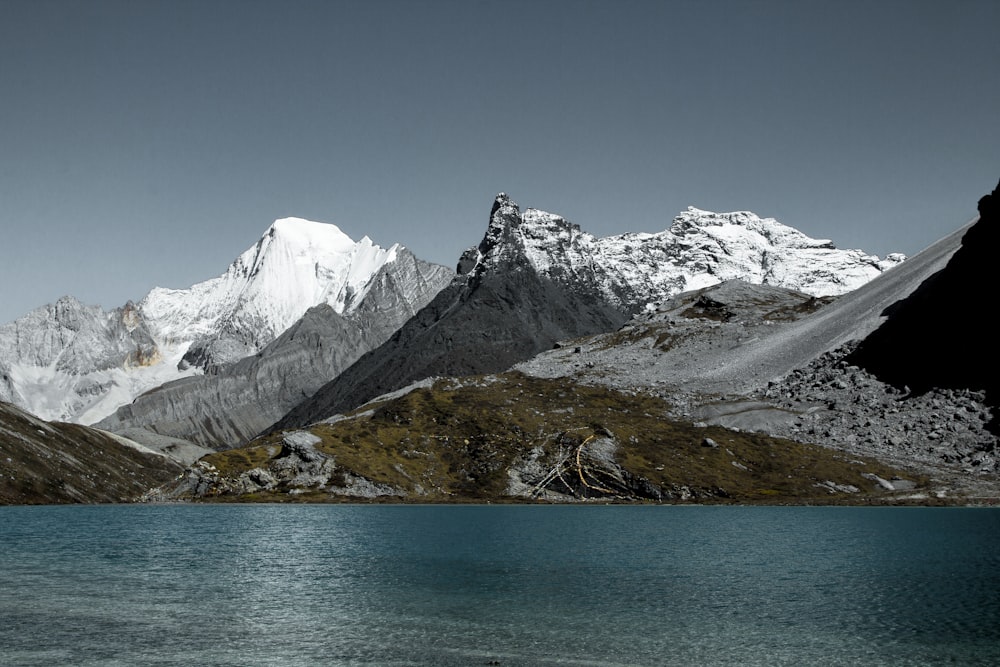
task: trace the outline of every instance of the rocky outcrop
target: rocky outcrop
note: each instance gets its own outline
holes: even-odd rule
[[[406,495],[403,490],[359,476],[337,465],[334,457],[316,448],[323,440],[306,431],[295,431],[283,434],[278,452],[261,466],[235,472],[221,470],[207,459],[199,461],[185,471],[184,475],[169,483],[151,490],[145,496],[145,501],[161,501],[181,499],[202,499],[214,497],[287,494],[308,499],[310,493],[356,500],[369,500],[385,497],[402,497]]]

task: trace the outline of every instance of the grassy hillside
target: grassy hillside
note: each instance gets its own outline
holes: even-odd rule
[[[623,393],[606,388],[509,373],[497,376],[445,380],[364,407],[335,422],[315,425],[293,435],[278,433],[255,441],[250,447],[212,454],[204,458],[184,482],[167,491],[174,497],[255,500],[327,501],[370,499],[412,502],[563,501],[776,503],[783,502],[851,503],[893,502],[899,499],[882,483],[893,478],[911,493],[926,482],[878,463],[815,446],[717,427],[699,427],[666,419],[667,404],[652,395]]]
[[[38,504],[127,502],[137,500],[146,490],[176,477],[183,470],[180,465],[162,456],[130,446],[120,439],[98,430],[78,425],[46,422],[8,404],[0,403],[0,504]]]

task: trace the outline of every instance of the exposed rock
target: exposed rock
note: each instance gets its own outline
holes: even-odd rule
[[[946,463],[988,472],[997,470],[999,439],[986,428],[993,417],[993,407],[987,404],[985,392],[966,389],[932,389],[918,394],[883,382],[866,370],[851,364],[853,345],[845,347],[820,357],[811,364],[770,385],[760,396],[798,416],[791,422],[770,424],[770,431],[776,434],[825,444],[854,453],[877,456],[885,460],[925,464],[935,466]]]

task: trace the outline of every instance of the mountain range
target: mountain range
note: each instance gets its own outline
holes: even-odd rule
[[[25,387],[40,405],[80,404],[99,373],[109,373],[82,414],[96,415],[135,368],[158,369],[171,380],[135,396],[96,424],[188,464],[212,449],[225,451],[202,458],[166,496],[306,497],[527,497],[574,500],[584,497],[682,498],[759,500],[747,479],[726,478],[726,488],[710,484],[687,463],[681,479],[664,477],[665,466],[629,467],[636,447],[661,458],[665,435],[653,451],[627,419],[596,418],[584,400],[560,406],[553,396],[580,396],[624,415],[639,409],[656,418],[645,430],[648,436],[687,420],[694,455],[700,451],[698,429],[729,429],[712,433],[766,432],[731,462],[734,469],[755,470],[754,458],[769,447],[788,451],[788,466],[819,454],[780,442],[816,443],[858,456],[912,464],[914,443],[892,430],[926,428],[935,404],[963,415],[918,458],[927,469],[958,464],[980,475],[993,471],[995,441],[988,426],[996,390],[958,379],[941,395],[937,380],[913,389],[858,357],[917,288],[960,261],[964,228],[908,261],[896,253],[884,259],[836,247],[749,212],[715,213],[689,208],[665,232],[596,238],[558,215],[520,207],[503,193],[495,199],[483,241],[463,254],[455,272],[419,261],[399,246],[383,251],[366,239],[356,245],[333,227],[291,219],[279,221],[221,277],[186,290],[155,290],[138,303],[108,313],[65,299],[0,329],[0,398],[24,401]],[[844,494],[846,488],[900,493],[926,483],[903,469],[848,470],[831,463],[774,495]],[[545,442],[551,438],[562,452],[576,448],[578,484],[565,484],[572,471]],[[484,440],[487,428],[523,433],[499,448]],[[550,438],[556,415],[586,413],[586,424],[563,419],[561,436]],[[394,435],[373,435],[376,423],[391,423]],[[868,411],[842,403],[866,395]],[[458,449],[429,447],[433,442],[464,442]],[[507,427],[483,420],[507,413]],[[434,478],[443,461],[454,475]],[[586,427],[591,433],[576,440],[567,433]],[[531,383],[537,400],[518,398]],[[554,469],[561,486],[542,481]],[[439,463],[416,470],[417,459]],[[525,440],[528,420],[538,432]],[[603,485],[583,472],[605,475]],[[79,398],[64,399],[67,386]]]
[[[253,359],[297,322],[301,341],[304,317],[311,307],[321,308],[311,319],[322,317],[338,348],[312,365],[328,379],[362,352],[380,343],[452,278],[448,269],[420,261],[399,244],[383,250],[366,237],[356,243],[334,225],[289,218],[275,221],[255,245],[238,256],[222,275],[186,289],[154,289],[138,302],[108,311],[67,297],[0,327],[0,397],[43,418],[89,423],[104,419],[142,394],[184,377],[187,387],[225,384],[228,401],[220,409],[239,403],[248,406],[248,392],[280,417],[282,402],[269,395],[264,381],[253,379],[253,390],[234,378],[262,372],[239,360]],[[304,377],[301,388],[294,381],[282,387],[290,402],[311,387]],[[178,418],[184,407],[178,405],[168,418]],[[205,378],[227,378],[211,382]]]
[[[402,350],[431,350],[439,367],[468,358],[468,350],[431,333],[453,311],[467,321],[478,309],[461,310],[478,299],[475,279],[496,266],[523,273],[526,262],[490,263],[488,242],[466,264],[466,294],[438,297],[380,349],[370,353],[246,448],[207,456],[178,481],[161,489],[165,498],[305,499],[324,502],[345,498],[389,498],[423,501],[531,499],[558,501],[913,503],[995,502],[997,495],[996,379],[989,361],[993,346],[973,335],[981,347],[961,346],[962,330],[975,324],[976,310],[955,312],[947,308],[948,291],[974,275],[988,283],[989,245],[998,224],[996,192],[980,201],[981,216],[899,266],[838,297],[817,297],[781,287],[731,280],[682,293],[637,311],[622,327],[565,339],[504,371],[453,378],[427,377],[358,405],[357,397],[379,393],[385,386],[366,391],[365,382],[377,381],[382,355],[399,363]],[[911,321],[929,322],[947,312],[953,347],[900,344]],[[492,221],[500,239],[523,221],[499,200]],[[884,359],[878,347],[893,344],[888,368],[869,362]],[[524,300],[504,319],[522,325],[513,315],[531,306]],[[456,324],[437,333],[461,331]]]
[[[678,216],[669,230],[656,234],[630,234],[598,239],[559,216],[529,208],[523,214],[515,202],[502,192],[494,202],[485,236],[479,245],[465,252],[459,263],[459,277],[379,349],[374,350],[290,412],[274,428],[290,428],[304,425],[352,407],[363,401],[426,377],[497,372],[552,347],[559,340],[614,330],[634,315],[677,293],[731,279],[796,289],[815,296],[842,295],[903,261],[903,255],[893,254],[883,261],[855,250],[838,250],[828,241],[813,240],[776,221],[746,212],[718,214],[692,208]]]

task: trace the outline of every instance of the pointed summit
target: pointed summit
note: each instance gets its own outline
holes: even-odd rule
[[[513,239],[512,232],[521,223],[521,215],[519,206],[506,193],[501,192],[496,197],[491,210],[489,222],[486,232],[478,247],[481,257],[489,257],[498,246],[510,243]]]
[[[253,247],[242,253],[223,275],[183,290],[154,289],[139,305],[154,328],[166,338],[178,341],[218,335],[220,331],[232,333],[248,346],[237,351],[239,355],[255,353],[303,315],[308,308],[326,302],[339,314],[348,311],[367,284],[383,265],[395,259],[397,248],[383,249],[366,238],[356,243],[335,225],[296,218],[284,218],[275,221]]]
[[[69,296],[0,328],[0,398],[20,398],[17,403],[42,417],[91,423],[104,418],[141,393],[175,379],[206,371],[215,372],[240,359],[260,352],[312,308],[324,304],[339,317],[357,317],[367,331],[397,320],[384,314],[387,309],[409,314],[413,305],[422,304],[451,278],[444,267],[426,268],[398,244],[384,250],[366,237],[356,243],[335,225],[291,217],[275,220],[253,246],[241,253],[223,274],[184,289],[154,288],[140,301],[110,312],[83,304]]]
[[[492,220],[499,210],[504,209],[513,209],[515,213],[519,212],[519,208],[516,202],[515,202],[504,192],[499,192],[496,197],[490,214]]]
[[[318,222],[295,217],[288,217],[275,220],[262,238],[280,239],[285,244],[299,248],[317,247],[347,251],[356,243],[335,224]]]
[[[557,215],[529,207],[523,213],[518,205],[505,193],[500,192],[494,202],[487,230],[478,247],[478,263],[483,269],[500,270],[515,270],[530,267],[537,271],[543,272],[560,261],[559,255],[568,247],[579,241],[584,235],[578,226]]]

